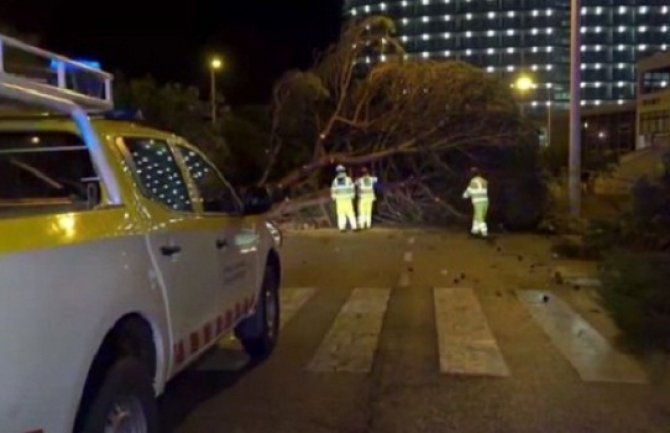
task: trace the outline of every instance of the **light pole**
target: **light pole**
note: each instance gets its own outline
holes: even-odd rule
[[[545,146],[549,147],[551,143],[552,120],[553,98],[553,83],[548,83],[547,86],[548,97],[547,108],[547,124],[546,141]]]
[[[571,0],[571,59],[570,82],[570,133],[568,186],[569,191],[570,214],[577,217],[581,214],[581,100],[580,96],[581,80],[581,67],[580,26],[581,0]]]
[[[211,86],[210,84],[211,98],[211,109],[212,125],[216,125],[216,116],[217,112],[216,107],[216,73],[223,67],[223,63],[221,59],[217,57],[211,58],[210,64]]]

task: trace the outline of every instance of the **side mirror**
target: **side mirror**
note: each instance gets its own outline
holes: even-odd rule
[[[244,212],[245,215],[258,215],[266,213],[270,211],[273,205],[273,201],[271,196],[265,188],[256,187],[248,189],[243,196]]]

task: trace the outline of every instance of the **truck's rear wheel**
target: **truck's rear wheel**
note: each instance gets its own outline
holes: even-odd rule
[[[280,314],[280,303],[276,271],[271,265],[266,268],[260,296],[256,309],[255,314],[240,324],[236,330],[236,334],[247,353],[255,360],[261,360],[266,358],[271,354],[275,347],[279,336]]]
[[[132,358],[124,358],[113,365],[108,371],[102,385],[85,417],[82,433],[158,433],[158,412],[151,379],[141,362]]]

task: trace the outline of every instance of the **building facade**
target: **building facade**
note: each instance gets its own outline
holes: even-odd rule
[[[662,53],[642,60],[639,65],[637,116],[637,148],[670,146],[670,53]]]
[[[407,58],[433,60],[459,59],[478,66],[511,82],[521,73],[530,74],[538,86],[526,97],[529,108],[542,111],[553,104],[567,105],[569,93],[570,23],[570,0],[346,0],[345,5],[347,16],[354,19],[374,15],[387,15],[395,20],[399,39],[407,50]],[[637,99],[636,64],[639,59],[660,51],[667,51],[670,46],[670,0],[582,0],[582,45],[582,104],[589,107],[615,103],[622,105]]]

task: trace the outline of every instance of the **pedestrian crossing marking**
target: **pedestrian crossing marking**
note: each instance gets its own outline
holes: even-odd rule
[[[353,290],[350,296],[337,315],[330,329],[307,367],[307,371],[318,372],[334,372],[367,373],[371,371],[385,314],[390,296],[390,289],[368,289],[358,288]]]
[[[316,290],[315,288],[285,288],[280,291],[281,310],[280,319],[280,327],[283,328],[309,300],[315,294]]]
[[[583,381],[593,382],[647,383],[647,378],[645,372],[633,358],[616,350],[604,337],[564,301],[552,293],[531,290],[517,291],[518,298],[528,309],[533,319],[537,322],[554,345],[576,370]]]
[[[434,292],[435,312],[438,340],[440,372],[451,374],[497,376],[505,377],[510,375],[506,362],[490,329],[484,314],[473,290],[466,288],[435,288]]]
[[[571,364],[583,381],[642,384],[648,381],[646,374],[638,362],[632,357],[618,351],[567,303],[552,293],[532,290],[517,291],[518,298],[563,357]],[[435,288],[433,292],[440,372],[448,374],[510,377],[510,370],[488,323],[474,290],[467,288]],[[369,373],[372,369],[392,289],[359,289],[354,289],[338,313],[307,367],[310,372],[332,372]],[[287,288],[281,290],[282,328],[299,313],[317,292],[317,288]]]

